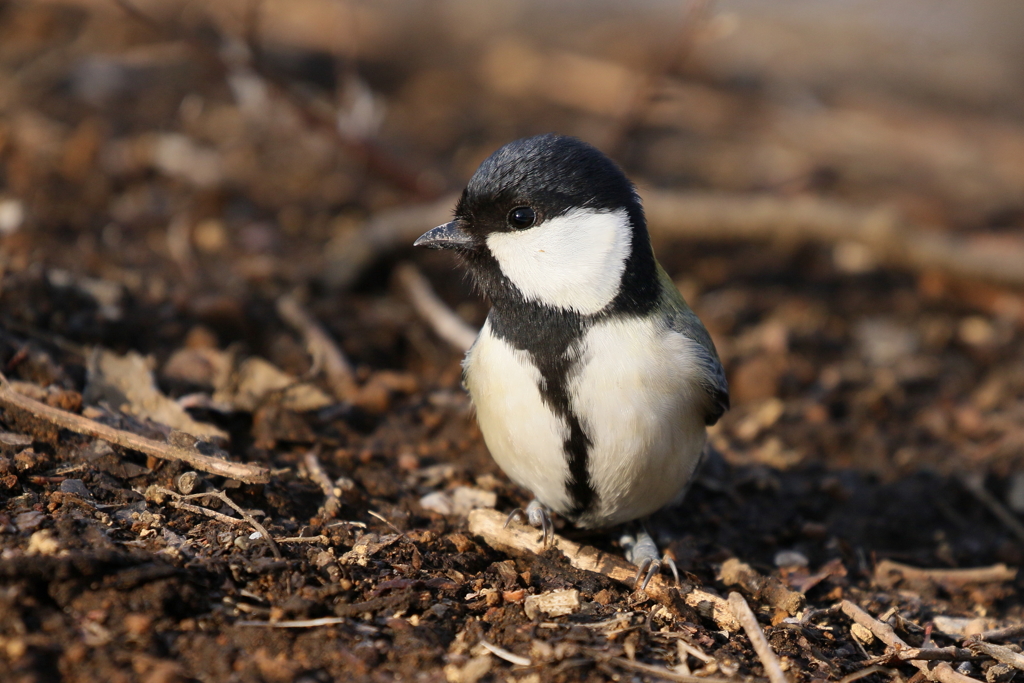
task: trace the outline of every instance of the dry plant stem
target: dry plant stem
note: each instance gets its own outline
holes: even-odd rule
[[[331,287],[342,289],[351,285],[368,266],[381,256],[396,250],[410,247],[415,240],[430,228],[450,220],[459,195],[448,195],[432,203],[401,207],[380,212],[360,227],[334,240],[328,248],[327,267],[323,275]]]
[[[167,503],[172,507],[197,514],[201,514],[233,526],[247,524],[246,520],[237,518],[233,518],[217,511],[183,502],[178,500],[172,500]]]
[[[270,481],[270,472],[266,469],[252,464],[236,463],[205,455],[193,450],[147,438],[136,434],[111,427],[82,416],[52,407],[16,392],[4,376],[0,373],[0,405],[25,411],[35,417],[67,430],[95,438],[163,460],[184,462],[193,468],[207,473],[225,477],[252,484],[261,484]]]
[[[897,652],[904,649],[910,649],[888,624],[884,624],[871,616],[854,603],[844,599],[840,604],[841,610],[852,620],[871,631],[881,641]],[[978,683],[973,679],[957,672],[946,662],[941,662],[931,668],[926,661],[917,660],[912,662],[921,672],[931,680],[941,683]]]
[[[1017,575],[1017,570],[1009,567],[1002,563],[986,567],[959,569],[923,569],[888,560],[883,560],[876,566],[875,573],[876,580],[881,584],[891,583],[889,577],[893,574],[900,574],[904,580],[917,581],[922,581],[951,586],[958,586],[970,584],[993,583],[1007,582],[1015,580]]]
[[[855,681],[875,673],[884,673],[891,676],[893,672],[892,670],[879,665],[871,665],[849,674],[838,681],[838,683],[852,683]]]
[[[307,350],[313,360],[314,369],[322,370],[335,397],[340,401],[351,401],[356,391],[356,384],[353,371],[350,364],[338,346],[323,328],[305,309],[294,295],[282,295],[276,302],[277,312],[281,319],[301,334],[306,344]]]
[[[438,336],[460,351],[466,352],[475,341],[478,331],[467,324],[436,295],[426,277],[411,263],[403,263],[397,267],[395,277],[407,296],[416,312],[433,330]]]
[[[479,642],[481,646],[496,656],[512,664],[525,667],[532,666],[532,661],[528,658],[516,655],[509,651],[499,647],[485,640],[481,639]]]
[[[855,242],[867,247],[880,262],[917,270],[939,270],[952,275],[1017,287],[1024,287],[1024,243],[993,246],[949,236],[938,230],[928,230],[909,225],[894,211],[885,207],[862,209],[815,197],[786,198],[769,195],[748,195],[708,192],[678,192],[647,189],[641,192],[652,237],[722,240],[773,239],[794,242],[815,241],[829,243]]]
[[[529,552],[539,554],[545,550],[534,528],[515,524],[505,528],[506,515],[492,509],[476,509],[469,514],[469,528],[471,533],[481,536],[491,547],[503,551],[516,553]],[[595,548],[574,543],[556,534],[552,545],[564,554],[575,568],[598,573],[632,588],[637,568],[620,556],[603,553]],[[679,591],[685,603],[703,615],[712,619],[722,629],[733,632],[739,630],[740,626],[726,600],[715,594],[699,589],[694,589],[685,593]],[[671,585],[660,576],[655,576],[647,586],[646,595],[670,607],[673,601]]]
[[[1024,524],[984,487],[984,475],[971,474],[962,477],[962,482],[966,489],[990,510],[1020,541],[1024,542]]]
[[[339,491],[325,471],[319,461],[317,450],[315,449],[306,453],[304,457],[304,463],[310,479],[319,486],[326,496],[326,500],[321,507],[318,516],[324,520],[334,518],[341,504]]]
[[[1024,670],[1024,655],[1016,652],[1005,646],[997,645],[981,641],[977,641],[969,643],[970,650],[976,653],[980,653],[988,656],[997,661],[1008,665],[1020,670]]]
[[[239,621],[235,622],[235,626],[261,627],[265,628],[311,628],[320,626],[342,624],[351,622],[351,618],[341,617],[324,617],[314,619],[278,621]]]
[[[305,537],[287,537],[275,539],[277,543],[315,544],[316,543],[326,545],[330,543],[330,540],[327,536],[321,535]]]
[[[771,683],[788,683],[778,658],[768,642],[760,625],[743,596],[736,592],[731,592],[728,601],[737,619],[741,624],[761,662]]]
[[[229,521],[232,525],[243,521],[251,526],[261,534],[261,538],[268,544],[275,559],[281,559],[282,556],[276,544],[265,527],[259,522],[247,511],[238,505],[223,491],[218,490],[185,495],[172,490],[161,487],[155,487],[160,493],[170,496],[176,500],[169,501],[172,506],[184,509],[194,508],[195,506],[184,507],[181,501],[192,500],[211,497],[218,499],[233,509],[241,516],[242,520],[238,520],[219,514],[209,514],[215,511],[198,508],[191,510],[219,519],[224,518],[223,521]]]
[[[917,660],[924,661],[965,661],[979,658],[970,650],[965,648],[951,646],[939,648],[915,648],[899,651],[896,655],[898,659],[905,661]]]
[[[987,631],[970,636],[966,641],[968,644],[973,641],[1002,641],[1011,640],[1019,637],[1024,636],[1024,624],[1017,624],[1001,628]]]
[[[814,242],[833,244],[851,242],[863,245],[882,263],[914,270],[937,270],[955,276],[1024,288],[1024,241],[993,246],[961,239],[908,224],[895,210],[885,207],[857,207],[818,197],[788,197],[720,192],[685,192],[645,188],[641,191],[651,236],[664,239],[681,238],[720,241],[753,240],[776,240],[795,243]],[[330,257],[330,269],[325,275],[334,287],[346,287],[376,258],[395,249],[406,247],[429,227],[447,220],[458,197],[449,196],[433,202],[380,213]]]
[[[603,660],[622,668],[647,674],[656,678],[681,683],[732,683],[730,679],[721,678],[703,677],[675,672],[667,668],[647,664],[621,657],[613,657]]]
[[[214,491],[182,496],[182,499],[190,499],[208,497],[212,497],[217,498],[239,513],[239,515],[255,529],[259,532],[270,548],[272,553],[276,559],[281,559],[282,556],[276,544],[265,527],[250,514],[228,497],[224,491]]]

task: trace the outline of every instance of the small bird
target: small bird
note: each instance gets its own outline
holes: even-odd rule
[[[706,426],[715,424],[729,406],[728,384],[711,337],[654,257],[640,198],[624,172],[598,149],[573,137],[546,134],[510,142],[487,158],[473,175],[457,203],[454,220],[425,232],[414,245],[455,251],[493,308],[463,362],[464,377],[486,445],[497,463],[513,482],[531,491],[536,500],[508,516],[541,528],[547,542],[552,511],[583,528],[601,528],[631,522],[636,530],[623,536],[627,559],[638,566],[636,584],[647,571],[642,587],[667,563],[676,574],[671,558],[661,558],[643,520],[684,493],[704,451]]]

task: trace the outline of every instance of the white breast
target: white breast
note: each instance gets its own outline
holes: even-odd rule
[[[498,263],[503,274],[529,299],[554,307],[575,310],[584,314],[593,314],[602,310],[616,296],[630,251],[632,232],[626,210],[606,211],[580,209],[548,220],[528,230],[492,233],[487,238],[487,246]]]
[[[494,336],[488,320],[464,360],[466,385],[476,409],[478,423],[492,457],[511,480],[531,491],[535,497],[554,511],[564,513],[571,507],[565,487],[569,472],[563,444],[568,435],[568,427],[542,400],[539,388],[541,376],[526,352],[515,349],[503,340]]]
[[[576,524],[593,527],[611,525],[650,515],[684,491],[699,461],[706,435],[702,418],[693,341],[668,329],[661,321],[624,318],[608,320],[592,328],[584,338],[581,367],[570,385],[573,407],[592,443],[588,470],[597,493],[597,505]]]
[[[582,527],[609,526],[645,516],[664,506],[684,490],[699,460],[705,438],[693,348],[696,342],[670,330],[661,321],[624,318],[605,321],[591,328],[582,341],[580,363],[570,377],[571,407],[593,444],[589,453],[589,476],[598,496],[596,505],[575,522]],[[569,427],[542,400],[538,386],[542,378],[528,355],[493,335],[488,321],[465,359],[466,382],[488,450],[505,473],[555,512],[565,514],[572,506],[565,487],[569,474],[564,446]]]

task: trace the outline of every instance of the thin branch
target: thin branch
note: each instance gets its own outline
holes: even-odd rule
[[[276,544],[266,528],[247,511],[233,501],[224,491],[216,490],[185,495],[163,487],[155,486],[151,488],[162,494],[171,496],[174,500],[168,502],[174,507],[179,507],[210,516],[234,524],[244,521],[261,534],[261,538],[268,544],[275,559],[281,559],[282,555]],[[182,501],[202,499],[203,498],[216,498],[236,511],[243,518],[239,520],[219,514],[215,515],[210,511],[192,506],[185,507]]]
[[[980,641],[972,641],[968,645],[971,651],[989,656],[997,661],[1008,665],[1020,670],[1024,670],[1024,655],[1013,651],[1008,647]]]
[[[102,424],[91,419],[50,406],[16,392],[7,378],[0,374],[0,405],[24,411],[37,418],[73,432],[95,438],[163,460],[184,462],[198,470],[252,484],[261,484],[270,481],[270,471],[256,465],[232,462],[205,455],[194,449],[158,441]]]
[[[470,512],[468,520],[470,532],[482,537],[488,545],[500,551],[517,553],[528,552],[539,554],[546,549],[534,530],[517,524],[504,528],[506,516],[494,509],[477,509]],[[555,534],[552,545],[564,554],[575,568],[600,574],[632,588],[635,582],[636,567],[620,556],[604,553],[593,547],[580,545]],[[738,631],[740,626],[727,601],[719,596],[699,588],[693,588],[685,592],[681,589],[678,591],[684,602],[704,616],[712,619],[721,628],[728,631]],[[674,601],[672,586],[660,576],[654,576],[644,592],[650,597],[670,607]]]
[[[853,603],[848,600],[843,600],[840,604],[840,608],[850,619],[868,629],[880,640],[895,651],[910,649],[908,645],[900,638],[890,626],[879,621]],[[973,679],[957,672],[946,662],[941,662],[931,668],[927,661],[917,660],[912,662],[928,679],[942,683],[978,683]]]
[[[872,674],[879,673],[883,673],[891,676],[894,672],[892,670],[879,665],[870,665],[852,673],[840,679],[837,683],[851,683]]]
[[[275,621],[239,621],[235,622],[235,626],[241,626],[271,628],[311,628],[320,626],[342,624],[351,622],[351,619],[343,617],[323,617],[314,619]]]
[[[1017,624],[987,631],[970,636],[966,641],[968,643],[971,641],[1006,641],[1015,639],[1024,636],[1024,624]]]
[[[246,520],[238,518],[234,518],[214,510],[207,508],[190,504],[179,500],[172,500],[167,503],[172,507],[186,511],[207,516],[227,524],[233,525],[242,525],[246,524]]]
[[[834,244],[851,242],[863,245],[882,263],[917,270],[939,270],[952,275],[1017,287],[1024,287],[1024,241],[994,245],[945,235],[941,232],[910,225],[895,211],[886,207],[860,208],[824,199],[809,197],[786,198],[777,196],[712,192],[681,192],[647,189],[642,192],[651,237],[720,240],[759,240],[770,239],[795,242],[817,241]]]
[[[959,587],[970,584],[997,583],[1015,581],[1018,571],[1001,563],[987,567],[955,569],[923,569],[886,559],[879,562],[875,569],[874,576],[876,582],[883,587],[891,588],[901,579],[911,581],[926,582],[949,587]]]
[[[1020,541],[1024,542],[1024,524],[997,499],[987,489],[984,484],[984,474],[968,474],[961,479],[965,488],[989,509],[991,513],[1001,521]]]
[[[818,197],[785,197],[769,194],[659,190],[642,187],[641,192],[651,237],[665,239],[694,239],[714,241],[769,240],[796,243],[815,242],[827,244],[856,243],[862,245],[881,263],[912,270],[936,270],[955,276],[1014,287],[1024,287],[1024,240],[1005,240],[998,245],[946,235],[940,231],[912,225],[895,210],[885,206],[861,207]],[[449,219],[457,198],[449,195],[434,202],[390,210],[375,216],[361,229],[333,243],[328,258],[330,264],[325,276],[333,287],[349,286],[368,265],[385,253],[408,247],[426,229]]]
[[[277,299],[276,306],[277,312],[281,319],[303,336],[308,352],[312,358],[314,370],[322,370],[335,397],[340,401],[351,401],[357,390],[354,374],[350,363],[335,342],[319,323],[309,314],[295,295],[283,295]]]
[[[441,338],[460,351],[466,352],[475,342],[478,332],[464,321],[437,296],[426,277],[411,263],[403,263],[396,268],[395,278],[406,294],[415,311],[433,330]]]
[[[532,666],[532,661],[528,658],[517,655],[509,651],[499,647],[481,638],[479,644],[494,655],[512,664],[524,667]]]
[[[676,672],[664,667],[651,665],[621,657],[611,657],[603,660],[622,668],[647,674],[660,679],[681,683],[734,683],[732,679],[707,677],[691,675]],[[751,679],[755,681],[760,679]]]
[[[217,498],[235,510],[247,522],[256,530],[260,533],[263,538],[270,548],[272,553],[277,560],[282,558],[281,553],[273,539],[265,527],[259,522],[247,511],[237,504],[223,491],[212,491],[182,497],[184,498],[190,498],[213,497]]]
[[[743,596],[737,592],[731,592],[728,601],[737,619],[741,624],[762,664],[771,683],[788,683],[779,661],[757,620]]]
[[[334,518],[341,506],[340,494],[341,490],[329,477],[319,461],[317,448],[306,453],[304,457],[304,462],[306,470],[310,479],[319,486],[324,493],[326,498],[318,513],[319,518],[326,520]]]

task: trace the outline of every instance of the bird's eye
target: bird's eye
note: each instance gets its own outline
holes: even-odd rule
[[[516,207],[508,215],[508,222],[510,226],[516,229],[523,229],[531,227],[536,222],[536,213],[531,207]]]

